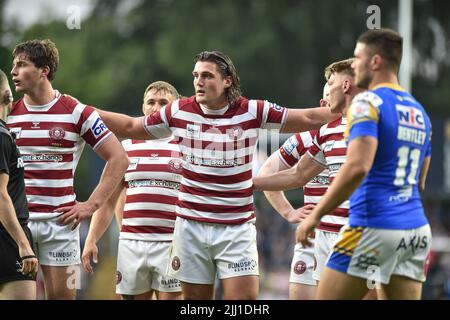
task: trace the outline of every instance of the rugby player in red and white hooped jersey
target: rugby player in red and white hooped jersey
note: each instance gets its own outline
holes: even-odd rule
[[[303,186],[314,177],[321,173],[324,169],[328,169],[328,176],[325,188],[321,190],[316,199],[318,202],[336,175],[346,158],[346,144],[344,140],[344,134],[346,127],[346,120],[345,113],[355,95],[362,91],[353,84],[354,73],[351,65],[353,58],[336,62],[326,68],[325,72],[330,74],[328,81],[329,89],[329,104],[332,112],[342,114],[340,118],[332,121],[321,127],[314,139],[313,144],[295,167],[267,176],[254,178],[254,188],[262,190],[287,190]],[[323,217],[315,233],[314,246],[314,254],[317,261],[317,266],[313,273],[313,278],[318,281],[327,259],[342,227],[348,220],[348,199],[331,213]]]
[[[328,180],[328,170],[326,169],[310,181],[303,187],[304,197],[304,206],[295,210],[285,196],[284,191],[263,191],[266,197],[276,211],[290,223],[300,223],[311,211],[318,202],[319,197],[326,192],[326,187],[324,187]],[[289,300],[312,300],[315,296],[317,282],[313,277],[313,272],[316,266],[313,247],[304,248],[298,242],[295,246],[293,259],[291,264],[289,292]],[[295,134],[288,139],[284,144],[265,161],[258,174],[260,176],[266,176],[284,170],[291,168],[296,165],[301,158],[313,144],[313,140],[317,133],[317,130],[312,130]],[[325,83],[323,91],[323,97],[320,101],[320,107],[329,107],[328,99],[329,91],[329,85]],[[314,242],[313,237],[309,241]]]
[[[83,104],[71,97],[60,93],[51,86],[59,61],[59,53],[54,43],[49,40],[31,40],[17,45],[13,52],[13,66],[11,74],[17,92],[24,94],[23,98],[14,103],[8,118],[8,128],[15,133],[17,144],[23,157],[24,163],[26,192],[30,215],[29,226],[32,232],[37,255],[43,272],[46,295],[47,299],[76,299],[76,287],[68,285],[73,274],[67,267],[80,264],[80,247],[78,226],[81,220],[91,216],[111,194],[121,179],[128,165],[126,154],[119,141],[107,128],[94,108]],[[105,175],[86,202],[77,202],[73,185],[74,173],[86,141],[99,156],[106,161]]]
[[[143,118],[134,118],[119,114],[99,111],[107,124],[118,136],[141,139],[169,137],[172,133],[178,139],[183,158],[182,180],[180,190],[169,274],[181,281],[184,299],[213,299],[215,275],[222,281],[224,299],[257,299],[259,290],[259,273],[252,185],[252,155],[256,145],[259,129],[276,129],[285,132],[295,132],[316,129],[336,116],[324,109],[286,109],[275,104],[260,100],[249,100],[241,96],[239,78],[232,62],[226,55],[218,51],[205,52],[196,55],[193,76],[195,96],[175,101],[151,116]]]
[[[181,154],[176,140],[172,137],[155,140],[126,140],[122,142],[130,160],[130,164],[124,177],[123,183],[118,186],[113,195],[98,211],[92,219],[82,255],[82,261],[86,270],[92,274],[91,257],[97,263],[98,250],[96,243],[104,233],[111,222],[115,210],[118,223],[121,228],[119,243],[117,263],[117,278],[116,293],[121,295],[124,300],[146,300],[151,299],[154,292],[158,300],[170,300],[181,299],[181,289],[180,282],[176,279],[166,275],[176,216],[175,210],[181,179]],[[167,82],[157,81],[149,85],[145,91],[142,109],[146,116],[153,114],[169,103],[179,98],[177,90]]]

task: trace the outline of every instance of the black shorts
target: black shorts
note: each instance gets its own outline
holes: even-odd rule
[[[3,284],[9,282],[21,280],[36,280],[36,275],[23,275],[21,271],[21,261],[17,244],[5,229],[1,228],[0,229],[0,284]],[[21,225],[26,235],[31,246],[32,246],[32,237],[30,229],[25,225]]]

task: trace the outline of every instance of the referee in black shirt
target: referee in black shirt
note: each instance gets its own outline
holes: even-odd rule
[[[27,226],[29,216],[25,192],[23,163],[13,136],[6,127],[5,120],[12,102],[12,94],[5,73],[0,70],[0,300],[7,299],[36,299],[36,284],[35,280],[38,267],[38,263],[31,246],[31,233]]]

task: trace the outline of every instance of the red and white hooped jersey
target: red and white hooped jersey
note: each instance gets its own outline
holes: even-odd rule
[[[336,176],[336,175],[340,168],[346,160],[346,154],[347,146],[344,137],[347,121],[345,117],[341,117],[321,127],[313,142],[313,146],[306,153],[319,163],[326,167],[329,171],[328,180],[328,187]],[[321,222],[316,229],[333,232],[339,232],[342,226],[348,222],[348,217],[349,201],[347,200],[341,204],[331,213],[322,217]]]
[[[259,100],[251,100],[241,97],[222,114],[204,112],[194,97],[177,100],[163,108],[157,113],[145,118],[145,128],[153,136],[157,138],[166,137],[172,134],[176,137],[182,154],[183,164],[182,179],[177,206],[177,215],[187,219],[213,223],[232,224],[240,224],[255,218],[253,203],[252,174],[252,159],[256,146],[259,129],[280,129],[283,125],[287,114],[286,109],[270,102]]]
[[[122,143],[130,161],[130,165],[125,173],[124,182],[126,189],[126,198],[123,215],[120,239],[151,241],[172,241],[176,215],[175,205],[178,200],[178,193],[180,188],[182,167],[180,150],[173,136],[165,139],[143,141],[139,140],[126,140]]]
[[[284,143],[277,152],[278,155],[281,160],[286,166],[291,167],[295,166],[302,156],[307,152],[309,148],[313,146],[313,141],[318,131],[314,130],[298,133],[293,135],[287,140]],[[311,204],[317,204],[322,196],[324,195],[328,187],[328,170],[325,169],[305,185],[303,189],[304,193],[304,205]]]
[[[47,105],[39,106],[27,105],[22,98],[14,103],[7,120],[10,131],[16,135],[16,141],[23,158],[24,163],[26,192],[31,220],[49,219],[61,214],[54,211],[58,208],[75,204],[76,197],[73,186],[74,174],[84,146],[86,141],[95,150],[101,146],[109,137],[111,133],[105,125],[93,107],[85,105],[73,98],[55,91],[57,97]]]

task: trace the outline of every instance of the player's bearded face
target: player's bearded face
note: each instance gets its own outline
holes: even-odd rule
[[[355,72],[355,83],[357,87],[364,89],[368,89],[369,86],[372,80],[372,77],[370,69],[370,56],[367,49],[366,45],[361,43],[357,43],[355,50],[355,60],[352,65]]]
[[[195,66],[193,72],[194,79],[193,81],[196,97],[196,101],[209,107],[223,107],[227,102],[225,91],[228,85],[227,80],[223,78],[215,63],[206,61],[198,61]]]
[[[16,92],[25,93],[29,92],[35,88],[41,78],[40,69],[35,66],[33,62],[29,60],[25,53],[19,55],[14,59],[13,64],[13,68],[11,71],[12,78],[14,83]]]

